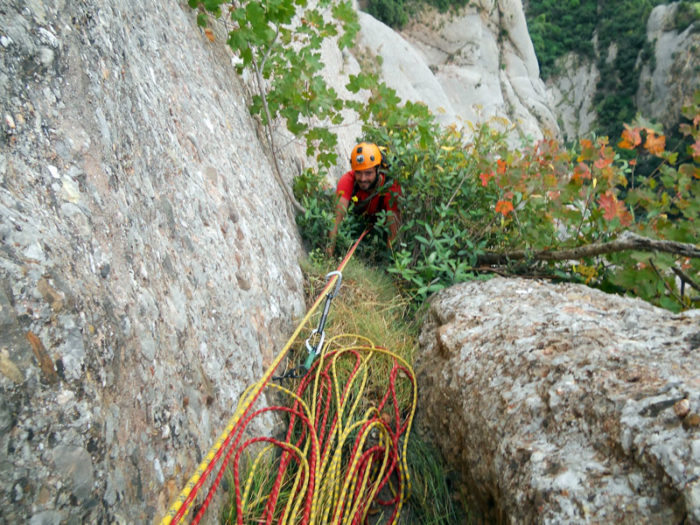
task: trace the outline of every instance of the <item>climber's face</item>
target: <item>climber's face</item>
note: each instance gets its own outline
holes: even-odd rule
[[[359,170],[355,171],[355,180],[359,189],[366,191],[370,189],[376,180],[377,176],[377,170],[375,166],[371,168],[366,170]]]

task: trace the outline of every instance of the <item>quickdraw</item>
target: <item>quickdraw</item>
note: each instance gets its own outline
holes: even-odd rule
[[[323,347],[325,339],[325,334],[324,330],[332,300],[336,297],[340,289],[342,282],[342,272],[338,271],[329,272],[325,277],[328,283],[333,276],[337,276],[334,288],[327,293],[323,311],[317,328],[313,329],[311,333],[304,343],[308,353],[306,360],[303,364],[292,369],[280,376],[273,376],[273,380],[295,379],[303,377],[310,369],[315,359],[320,353]],[[316,339],[315,344],[311,341]]]

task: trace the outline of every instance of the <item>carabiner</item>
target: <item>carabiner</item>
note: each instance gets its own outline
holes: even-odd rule
[[[332,294],[329,293],[331,299],[335,297],[338,293],[341,285],[342,283],[342,272],[336,270],[329,273],[325,276],[326,280],[328,281],[333,275],[337,275],[338,276],[338,280],[336,281],[334,290],[333,290]]]

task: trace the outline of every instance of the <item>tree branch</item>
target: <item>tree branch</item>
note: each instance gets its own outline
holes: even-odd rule
[[[697,283],[689,276],[679,268],[674,266],[670,268],[682,281],[688,284],[697,291],[700,292],[700,285]]]
[[[295,210],[301,213],[306,213],[305,209],[295,198],[291,190],[288,188],[283,179],[276,154],[274,137],[272,131],[272,121],[266,96],[261,70],[254,58],[252,64],[262,102],[262,105],[265,112],[266,120],[265,128],[267,132],[267,137],[273,161],[273,173],[278,183],[290,201]],[[268,59],[266,54],[264,60]]]
[[[584,258],[626,251],[662,252],[694,258],[700,258],[700,248],[693,244],[651,239],[629,232],[625,232],[619,238],[609,242],[591,244],[564,250],[530,252],[523,250],[501,253],[490,252],[479,255],[477,259],[477,265],[492,264],[504,264],[510,261],[529,259],[548,261],[576,260]]]
[[[681,306],[684,306],[685,304],[682,298],[678,296],[668,283],[663,277],[658,269],[654,263],[652,258],[649,258],[650,265],[654,271],[661,282],[662,282],[669,293]]]

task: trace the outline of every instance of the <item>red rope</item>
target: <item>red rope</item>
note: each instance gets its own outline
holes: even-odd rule
[[[256,403],[275,370],[267,371],[260,386],[245,410],[184,501],[173,521],[177,523],[184,515],[216,464],[223,458],[215,479],[192,523],[198,524],[211,502],[234,452],[233,470],[237,523],[243,524],[239,463],[242,452],[254,443],[267,442],[279,447],[282,451],[273,487],[264,508],[262,519],[269,525],[274,521],[282,485],[292,464],[300,465],[301,461],[295,448],[290,444],[298,420],[302,423],[295,447],[300,450],[306,439],[311,439],[311,450],[308,477],[301,523],[308,524],[311,517],[315,479],[315,467],[318,457],[322,462],[330,454],[335,430],[339,422],[338,410],[333,410],[334,402],[332,372],[333,360],[337,358],[354,358],[354,366],[346,378],[341,393],[341,405],[347,400],[354,380],[362,363],[361,350],[376,350],[370,347],[360,347],[356,349],[327,351],[322,361],[313,362],[310,370],[301,380],[295,393],[301,399],[318,374],[317,408],[314,421],[310,421],[303,411],[299,401],[295,401],[291,408],[280,406],[271,406],[252,411],[252,407]],[[389,380],[389,389],[384,395],[378,407],[379,413],[393,403],[393,426],[377,417],[364,424],[353,445],[353,456],[359,452],[360,441],[364,431],[372,424],[381,423],[390,437],[391,447],[387,452],[384,446],[375,445],[364,451],[349,476],[357,475],[361,481],[369,468],[376,469],[376,463],[389,454],[387,469],[381,480],[375,481],[377,495],[395,473],[398,479],[399,490],[394,498],[387,502],[375,497],[374,502],[385,506],[394,505],[392,519],[396,516],[403,480],[399,467],[399,439],[410,423],[408,419],[402,422],[396,392],[397,374],[402,373],[413,383],[413,377],[405,367],[399,365],[394,358]],[[289,415],[289,424],[284,441],[266,437],[251,438],[240,444],[244,433],[254,419],[268,412],[281,412]],[[357,482],[352,494],[346,494],[337,515],[341,516],[347,506],[351,510],[360,496],[361,483]],[[372,502],[365,497],[355,506],[357,512],[353,522],[357,524]],[[339,265],[339,270],[345,266],[367,232],[366,230],[356,241]],[[319,299],[330,289],[332,279],[322,291]],[[288,497],[297,497],[302,486],[301,482],[297,487],[297,493]]]
[[[193,522],[199,523],[217,488],[234,451],[236,452],[233,462],[234,485],[238,524],[243,524],[242,500],[240,482],[240,457],[244,449],[255,443],[265,441],[280,447],[283,451],[273,486],[263,512],[262,520],[269,524],[284,517],[275,515],[282,485],[292,461],[298,454],[289,442],[292,438],[297,420],[302,423],[300,435],[296,440],[295,446],[300,449],[307,436],[312,440],[308,486],[305,494],[301,524],[308,524],[310,520],[315,478],[314,466],[319,454],[323,458],[330,454],[333,443],[332,436],[337,425],[339,416],[337,412],[329,419],[334,401],[332,389],[331,373],[334,358],[354,358],[353,368],[347,375],[342,386],[341,404],[347,400],[353,382],[362,362],[360,349],[328,351],[323,360],[313,363],[310,372],[302,378],[295,394],[302,398],[314,379],[315,374],[319,374],[318,402],[315,419],[311,422],[301,408],[299,401],[294,402],[292,408],[281,406],[271,406],[259,409],[249,414],[236,425],[228,437],[227,451],[216,478]],[[377,416],[364,423],[353,445],[350,458],[360,453],[361,438],[371,424],[381,423],[390,437],[391,446],[388,451],[382,446],[376,445],[364,450],[349,476],[358,476],[361,480],[368,468],[377,468],[371,461],[382,461],[385,455],[389,454],[386,472],[376,484],[376,494],[386,485],[394,474],[398,478],[399,490],[393,498],[387,501],[375,497],[374,502],[384,506],[393,506],[392,519],[398,511],[398,504],[404,479],[399,470],[399,438],[406,429],[409,421],[402,421],[396,391],[396,382],[399,374],[405,374],[409,380],[413,381],[411,374],[394,360],[389,376],[389,387],[378,407],[379,412],[393,404],[391,424]],[[250,439],[239,445],[244,431],[254,419],[268,412],[281,412],[289,414],[289,424],[284,441],[261,437]],[[338,503],[340,510],[338,516],[353,508],[352,501],[357,501],[360,495],[361,485],[358,481],[352,494],[348,494]],[[356,507],[356,515],[352,522],[357,524],[371,502],[365,498]],[[362,350],[374,350],[369,347],[361,347]],[[320,362],[325,365],[319,369]]]

